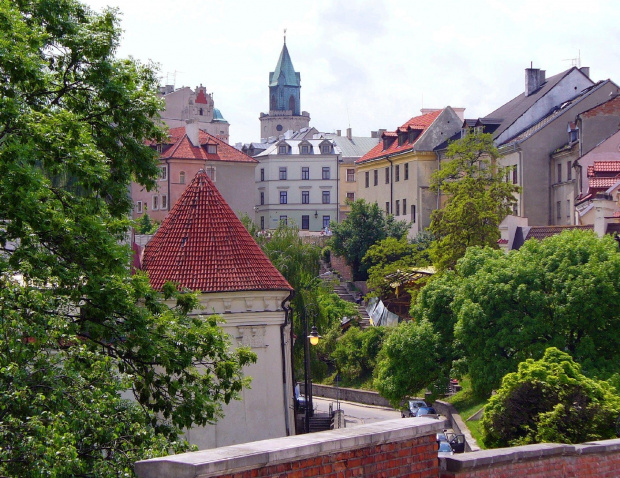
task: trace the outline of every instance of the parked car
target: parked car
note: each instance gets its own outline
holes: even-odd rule
[[[425,401],[421,400],[410,400],[407,402],[407,406],[401,409],[401,417],[405,418],[406,417],[414,417],[417,411],[421,407],[428,407],[428,405]]]
[[[300,394],[300,387],[297,383],[294,389],[294,394],[295,400],[297,404],[297,410],[300,412],[305,412],[306,406],[306,397]]]
[[[414,416],[417,417],[428,416],[432,416],[432,417],[437,419],[438,415],[434,408],[430,406],[426,406],[424,407],[419,407],[416,412]]]
[[[444,457],[453,455],[454,453],[450,445],[447,441],[441,441],[439,442],[438,453],[438,457]]]

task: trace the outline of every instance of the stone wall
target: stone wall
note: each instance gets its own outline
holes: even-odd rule
[[[293,478],[316,476],[335,478],[355,476],[371,477],[395,477],[438,478],[438,466],[436,433],[444,427],[444,422],[431,419],[420,418],[413,420],[399,419],[364,425],[351,429],[342,429],[283,438],[267,440],[142,461],[135,464],[136,475],[140,478],[195,478],[242,478],[275,476]]]
[[[355,402],[370,405],[388,407],[392,408],[388,400],[378,394],[377,392],[364,390],[341,387],[337,387],[326,385],[316,384],[312,384],[312,395],[337,400]],[[301,390],[302,394],[305,394],[305,383],[300,383]]]
[[[616,439],[575,445],[547,444],[528,445],[517,447],[482,451],[462,454],[440,459],[440,478],[502,478],[526,476],[532,478],[596,477],[601,478],[614,478],[620,475],[620,439]]]
[[[339,273],[342,278],[347,281],[353,281],[353,276],[351,268],[347,265],[343,257],[337,256],[332,253],[330,263],[331,261],[331,268]]]

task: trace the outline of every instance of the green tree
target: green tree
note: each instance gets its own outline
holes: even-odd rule
[[[480,396],[488,396],[493,389],[498,387],[503,376],[516,370],[519,363],[531,358],[540,358],[548,347],[554,346],[569,353],[581,364],[585,375],[604,379],[620,371],[620,292],[615,283],[620,273],[620,257],[617,244],[610,235],[600,239],[589,231],[567,231],[542,241],[530,240],[519,249],[508,254],[498,250],[471,248],[457,264],[455,271],[426,285],[414,309],[414,316],[427,318],[443,336],[445,340],[449,339],[449,327],[454,324],[454,345],[465,371],[470,375],[474,392]]]
[[[438,238],[431,249],[431,257],[435,266],[438,271],[453,268],[457,260],[464,255],[467,248],[473,246],[488,246],[497,248],[497,241],[500,237],[499,224],[511,211],[516,202],[515,195],[520,189],[507,180],[509,169],[500,166],[497,162],[499,153],[490,134],[476,134],[470,133],[461,139],[450,144],[446,156],[447,160],[431,179],[431,190],[444,194],[447,198],[443,208],[432,212],[430,230]]]
[[[555,348],[548,348],[540,360],[529,359],[519,364],[518,371],[505,376],[499,389],[486,406],[483,420],[484,442],[489,447],[502,447],[544,442],[581,443],[594,440],[609,439],[615,437],[615,421],[620,411],[620,397],[608,383],[587,378],[581,371],[581,367],[567,354]]]
[[[383,343],[389,332],[389,329],[385,327],[371,327],[363,331],[357,327],[351,327],[347,332],[338,339],[334,350],[331,356],[335,363],[337,369],[340,373],[345,384],[362,380],[371,376],[376,365],[377,357],[382,347]]]
[[[389,400],[394,406],[398,406],[406,398],[429,386],[433,386],[441,377],[442,368],[441,363],[442,359],[439,354],[439,338],[428,321],[409,321],[400,324],[390,333],[381,350],[375,370],[375,376],[374,385],[381,395]]]
[[[376,203],[368,203],[361,199],[351,203],[351,211],[345,220],[338,224],[332,223],[331,227],[333,235],[331,241],[332,250],[336,254],[342,256],[353,271],[354,280],[367,280],[367,267],[362,261],[369,248],[374,244],[389,237],[400,239],[407,233],[408,223],[404,221],[396,221],[392,215],[385,216]]]
[[[162,106],[157,96],[157,74],[151,66],[114,58],[120,36],[116,13],[110,9],[99,14],[73,0],[0,0],[0,336],[0,476],[131,476],[134,461],[186,448],[178,439],[181,428],[212,423],[221,415],[221,404],[236,398],[246,381],[240,369],[256,357],[244,348],[231,353],[229,340],[213,317],[204,319],[187,315],[197,304],[196,297],[167,287],[163,295],[176,305],[168,308],[150,287],[146,275],[130,273],[131,249],[123,244],[129,229],[132,203],[127,191],[132,178],[149,189],[155,186],[158,169],[154,150],[145,145],[145,140],[162,141],[164,131],[153,122]],[[136,402],[121,399],[121,392],[133,392]]]

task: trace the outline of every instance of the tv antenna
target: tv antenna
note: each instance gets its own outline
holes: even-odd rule
[[[578,57],[576,58],[563,59],[562,61],[569,61],[571,62],[571,66],[574,67],[581,68],[581,63],[580,48],[578,51]]]

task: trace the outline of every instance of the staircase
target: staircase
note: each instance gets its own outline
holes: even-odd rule
[[[316,413],[310,418],[309,425],[309,431],[310,433],[322,431],[329,430],[331,429],[331,425],[332,417],[327,413]]]
[[[333,292],[337,294],[341,299],[351,303],[356,304],[360,318],[360,325],[361,329],[365,329],[371,326],[370,322],[370,318],[366,310],[365,305],[361,304],[357,304],[356,299],[358,297],[359,293],[348,289],[347,283],[342,281],[337,274],[329,270],[324,262],[321,260],[320,270],[321,278],[323,279],[323,283],[327,286],[333,288]]]

